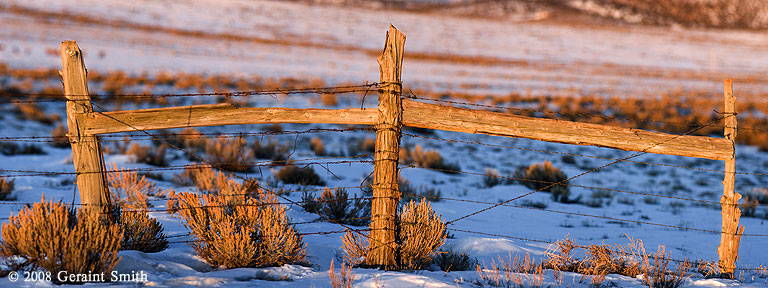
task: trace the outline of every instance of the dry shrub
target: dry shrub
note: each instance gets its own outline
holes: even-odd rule
[[[375,152],[375,139],[367,137],[363,139],[358,139],[354,141],[350,141],[347,148],[348,155],[352,156],[356,156],[362,154],[370,154]]]
[[[215,195],[248,195],[252,196],[258,193],[258,182],[255,178],[241,183],[226,176],[224,172],[216,171],[209,166],[203,166],[201,167],[186,167],[184,172],[175,175],[171,182],[184,186],[196,186],[199,192]],[[168,201],[170,203],[175,200],[172,199]],[[169,207],[174,206],[169,204]]]
[[[126,152],[127,154],[132,155],[137,163],[143,163],[155,166],[167,166],[166,153],[167,145],[163,144],[156,146],[143,146],[136,143],[132,143],[130,147]]]
[[[24,207],[17,216],[11,216],[9,222],[2,223],[2,242],[0,242],[0,256],[11,271],[21,270],[30,271],[44,269],[56,276],[61,270],[71,274],[98,273],[112,271],[120,259],[118,254],[122,237],[121,227],[115,224],[102,224],[97,213],[90,209],[77,210],[69,209],[59,202],[46,202],[44,196],[42,201],[29,207]],[[52,277],[53,282],[57,281],[56,277]]]
[[[409,180],[402,177],[398,177],[398,186],[401,193],[401,202],[406,203],[412,200],[415,201],[419,201],[423,199],[434,202],[438,202],[442,200],[441,195],[441,190],[426,185],[422,185],[417,187],[411,184]],[[366,185],[372,185],[372,181],[371,183]]]
[[[529,188],[543,191],[551,193],[553,200],[564,203],[570,203],[569,198],[570,192],[569,187],[563,184],[568,184],[566,174],[559,169],[553,166],[551,162],[547,161],[542,163],[530,165],[527,169],[522,169],[515,172],[515,177],[524,180],[520,180],[523,185]],[[546,187],[558,182],[563,182],[562,185],[556,185],[543,189]]]
[[[320,97],[323,105],[329,107],[333,107],[338,105],[338,98],[336,94],[332,93],[322,93]]]
[[[463,252],[459,253],[452,250],[447,251],[439,251],[434,259],[434,264],[439,267],[441,271],[449,272],[454,271],[468,271],[474,269],[478,265],[477,258],[471,258],[468,254]]]
[[[116,203],[129,209],[145,209],[149,206],[148,197],[165,197],[166,192],[156,187],[154,183],[150,181],[144,176],[139,176],[135,171],[124,171],[119,169],[115,163],[108,167],[107,179],[110,189],[112,200]]]
[[[526,253],[525,257],[521,258],[515,254],[514,258],[510,255],[507,260],[498,256],[498,265],[494,259],[489,267],[476,265],[476,269],[479,276],[478,285],[487,285],[495,287],[541,287],[543,282],[543,271],[542,264],[538,263],[530,257],[529,253]]]
[[[324,146],[323,141],[319,138],[312,138],[310,142],[310,149],[313,150],[314,154],[317,156],[326,156],[326,150]]]
[[[639,256],[640,260],[640,270],[644,276],[642,280],[647,285],[652,288],[676,288],[681,286],[682,284],[690,275],[686,275],[687,270],[691,268],[691,264],[686,259],[678,265],[676,269],[671,271],[668,268],[671,260],[669,255],[665,250],[665,246],[659,246],[656,253],[652,254],[653,260],[652,266],[649,259],[649,254],[646,253],[642,240],[635,241],[629,237],[630,242],[629,247],[633,255]]]
[[[326,187],[319,198],[315,198],[312,194],[305,193],[302,198],[302,206],[307,212],[324,216],[323,220],[328,220],[337,223],[341,223],[356,226],[369,225],[371,212],[367,201],[360,198],[350,199],[346,189],[340,188],[330,189]]]
[[[13,142],[0,142],[0,153],[7,156],[22,155],[35,155],[46,154],[44,150],[41,147],[34,144],[29,144],[19,145]]]
[[[270,192],[261,192],[256,198],[239,195],[224,197],[213,195],[200,195],[192,193],[177,193],[178,212],[186,221],[185,226],[189,228],[198,240],[190,244],[200,257],[213,266],[224,266],[228,268],[249,267],[280,266],[284,264],[300,262],[304,260],[305,250],[302,238],[288,222],[284,206],[280,205],[275,195]]]
[[[254,144],[252,148],[254,157],[258,159],[269,159],[273,161],[285,161],[289,158],[290,154],[290,147],[286,145],[281,145],[275,140],[262,142],[257,140]]]
[[[312,185],[317,186],[322,186],[326,184],[314,170],[311,166],[301,167],[291,164],[288,165],[283,167],[275,173],[275,178],[280,181],[286,184]]]
[[[241,137],[236,138],[231,140],[224,138],[209,139],[206,143],[205,148],[206,158],[208,161],[213,163],[218,167],[223,170],[235,172],[246,172],[252,170],[248,162],[252,159],[253,155],[252,151],[247,148],[247,143],[245,139]]]
[[[717,27],[722,28],[763,28],[768,27],[768,2],[756,0],[671,0],[653,1],[621,0],[595,0],[595,2],[614,9],[628,10],[643,16],[642,21],[646,23],[657,24],[667,24],[671,22],[689,26]],[[610,15],[615,17],[616,12],[604,16]]]
[[[9,180],[6,178],[0,178],[0,200],[10,200],[13,198],[10,196],[13,191],[15,187],[15,180]]]
[[[335,267],[334,266],[334,261],[332,260],[330,265],[329,276],[331,280],[331,284],[333,288],[351,288],[355,278],[355,273],[351,271],[352,265],[348,265],[343,261],[340,271],[340,275],[336,275],[334,271]]]
[[[57,127],[52,130],[51,135],[53,138],[51,145],[55,147],[62,148],[69,148],[70,146],[69,138],[67,136],[68,131],[66,127],[62,124],[58,124]]]
[[[120,207],[117,209],[113,209],[114,216],[123,233],[123,238],[121,244],[121,250],[136,250],[149,253],[162,251],[168,247],[168,242],[163,232],[164,228],[156,219],[149,217],[145,210],[131,209],[125,209]]]
[[[505,181],[502,179],[498,171],[499,170],[487,168],[485,173],[483,177],[483,182],[484,186],[489,188],[498,185],[504,184]]]
[[[175,135],[175,139],[173,140],[175,144],[182,148],[188,149],[192,149],[194,151],[204,151],[207,142],[205,136],[195,128],[186,128],[182,130],[182,131]]]
[[[37,104],[33,103],[15,103],[15,111],[16,115],[19,119],[36,121],[46,125],[51,125],[56,122],[61,120],[59,115],[53,114],[48,116]]]
[[[411,164],[422,167],[430,168],[445,173],[451,174],[460,172],[460,167],[456,164],[450,164],[445,162],[445,161],[438,151],[430,150],[424,150],[419,144],[410,149],[400,149],[400,159],[406,164]]]
[[[422,268],[432,262],[432,258],[438,248],[444,244],[446,236],[446,223],[432,209],[429,201],[422,201],[418,203],[412,201],[405,205],[398,215],[398,221],[400,225],[400,237],[397,250],[400,254],[401,263],[397,269],[413,270]],[[342,248],[345,252],[345,261],[356,265],[364,262],[370,250],[366,235],[347,230],[342,239]]]
[[[446,236],[446,223],[432,210],[430,202],[422,200],[418,203],[411,201],[403,207],[401,212],[398,216],[401,224],[400,233],[400,238],[401,268],[410,270],[419,269],[432,261],[432,256],[438,248],[444,244]]]

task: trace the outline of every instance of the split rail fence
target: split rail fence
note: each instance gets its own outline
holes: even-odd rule
[[[737,204],[742,195],[735,193],[735,141],[737,124],[731,79],[725,80],[725,106],[720,120],[724,120],[724,138],[659,133],[636,129],[549,119],[527,117],[495,112],[454,107],[415,101],[402,96],[401,72],[404,51],[405,35],[390,25],[382,53],[378,58],[380,73],[378,108],[342,109],[241,108],[228,104],[199,105],[133,110],[94,112],[88,91],[85,67],[82,52],[73,40],[61,43],[62,76],[67,104],[68,136],[70,140],[81,202],[87,209],[100,209],[108,213],[111,205],[99,135],[114,133],[190,127],[274,123],[313,123],[371,125],[376,130],[372,207],[369,241],[385,244],[375,246],[367,257],[368,264],[396,268],[397,260],[396,233],[397,229],[396,214],[401,195],[398,185],[398,168],[400,144],[403,126],[537,140],[578,145],[588,145],[639,152],[573,177],[569,180],[646,153],[651,153],[719,160],[725,161],[723,192],[721,199],[722,219],[721,242],[718,248],[719,266],[723,272],[733,273],[738,255],[739,242],[744,229],[739,223],[741,212]],[[489,207],[451,221],[454,222],[475,215],[552,186],[566,183],[562,181],[498,204],[490,203]]]

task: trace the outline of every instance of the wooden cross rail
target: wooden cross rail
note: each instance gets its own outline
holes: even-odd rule
[[[736,204],[741,196],[734,192],[736,118],[735,103],[730,79],[725,82],[725,138],[677,135],[621,127],[528,117],[489,111],[481,111],[413,101],[401,97],[401,75],[405,35],[390,25],[383,52],[378,58],[380,69],[379,106],[375,109],[300,109],[278,108],[241,108],[228,104],[198,105],[134,110],[94,112],[90,102],[82,53],[73,40],[61,44],[62,75],[67,103],[67,120],[75,167],[78,173],[77,180],[81,203],[108,209],[111,202],[105,181],[103,158],[97,135],[113,133],[189,127],[277,123],[316,123],[362,125],[374,125],[377,131],[373,188],[371,235],[372,241],[389,244],[372,248],[366,259],[367,264],[395,269],[400,262],[396,219],[400,193],[397,180],[400,137],[402,126],[530,139],[577,145],[588,145],[624,150],[726,161],[723,202],[723,234],[718,251],[722,272],[733,273],[735,261],[738,257],[738,244],[743,227],[739,228],[740,210]]]

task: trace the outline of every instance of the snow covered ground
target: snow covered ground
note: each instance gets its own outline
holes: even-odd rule
[[[511,92],[538,94],[573,95],[599,93],[642,97],[680,89],[707,91],[719,98],[723,77],[736,77],[736,89],[757,95],[768,90],[768,81],[761,78],[768,70],[768,36],[761,32],[713,30],[674,30],[650,27],[602,27],[463,18],[403,12],[377,11],[265,1],[228,0],[224,1],[10,1],[0,4],[7,8],[11,4],[33,10],[0,9],[0,61],[19,68],[59,67],[58,43],[74,38],[86,52],[86,64],[90,71],[221,73],[275,77],[320,78],[329,83],[378,81],[378,67],[374,58],[380,50],[388,23],[392,23],[407,35],[403,80],[409,87],[506,95]],[[502,207],[456,222],[448,228],[550,241],[568,237],[578,244],[627,244],[627,236],[643,240],[648,251],[664,244],[675,259],[715,259],[720,234],[552,212],[556,211],[707,230],[720,230],[720,209],[668,198],[656,198],[658,203],[627,191],[719,202],[722,173],[637,163],[620,163],[573,180],[571,184],[615,189],[599,208],[551,202],[547,193],[536,193],[523,199],[547,204],[547,211]],[[185,243],[174,243],[162,253],[121,252],[122,260],[117,269],[123,272],[146,270],[151,286],[330,287],[327,271],[331,260],[341,261],[340,234],[304,236],[311,267],[288,265],[274,268],[218,270],[209,266]],[[627,157],[631,152],[437,131],[434,137],[522,148],[504,148],[403,137],[403,145],[418,145],[439,151],[450,162],[460,163],[462,172],[484,174],[486,168],[498,169],[503,176],[519,167],[550,160],[570,177],[612,161],[578,156],[573,164],[561,154],[534,152],[525,148],[615,158]],[[426,185],[439,189],[444,197],[496,203],[531,191],[518,184],[484,187],[482,176],[470,174],[449,174],[408,167],[400,172],[416,186]],[[439,271],[393,272],[356,268],[356,287],[473,287],[478,275],[473,271],[443,272]],[[450,230],[452,236],[443,248],[467,252],[482,263],[510,253],[527,253],[541,259],[548,244]],[[78,202],[70,175],[16,178],[16,196],[19,202],[37,202],[42,197]],[[45,146],[46,155],[0,156],[0,169],[73,172],[70,150]],[[331,174],[321,167],[313,167],[330,186],[358,186],[373,167],[366,164],[330,165]],[[367,132],[301,134],[293,159],[314,158],[308,144],[310,137],[320,137],[331,151],[342,148],[353,137],[373,136]],[[739,267],[755,267],[768,264],[767,237],[743,236]],[[737,172],[766,173],[768,154],[751,147],[738,146]],[[645,155],[631,160],[722,171],[722,162],[669,156]],[[1,136],[49,136],[50,126],[3,117]],[[686,282],[689,286],[710,287],[725,286],[766,287],[766,279],[747,273],[742,281],[703,279],[699,274]],[[489,205],[443,200],[432,205],[447,220],[453,220]],[[162,211],[151,214],[162,222],[171,241],[192,240],[179,220]],[[312,104],[304,98],[251,98],[252,106],[304,107]],[[746,192],[758,187],[768,187],[768,175],[737,175],[737,189]],[[559,285],[549,270],[545,275],[545,286],[589,287],[589,279],[581,283],[579,275],[568,273]],[[768,234],[765,219],[743,217],[746,234]],[[337,225],[321,222],[296,226],[303,233],[342,229]],[[642,287],[641,280],[610,274],[607,281],[622,287]],[[123,155],[110,154],[104,160],[129,168],[146,167]],[[311,221],[318,217],[292,206],[287,215],[295,222]],[[205,132],[252,131],[263,127],[206,127]],[[72,21],[42,13],[76,13],[89,21]],[[180,151],[170,151],[173,165],[189,163]],[[589,199],[595,189],[571,187],[572,193]],[[18,205],[0,205],[0,218],[22,208]],[[283,125],[284,130],[302,130],[329,125]],[[64,113],[63,104],[44,104],[48,113]],[[259,179],[267,182],[274,171],[262,169]],[[294,143],[294,136],[274,136],[282,142]],[[160,187],[173,187],[169,181],[156,181]],[[201,31],[203,36],[193,37],[184,31]],[[163,171],[166,180],[179,171]],[[286,276],[292,281],[268,281]],[[164,208],[164,201],[155,201],[156,208]],[[47,286],[42,283],[23,283],[28,286]],[[738,79],[755,79],[741,85]],[[0,285],[12,285],[6,277]]]

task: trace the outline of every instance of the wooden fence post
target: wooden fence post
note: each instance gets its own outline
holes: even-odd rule
[[[77,174],[76,178],[80,196],[81,204],[85,204],[85,209],[96,209],[100,212],[108,214],[111,210],[111,203],[106,181],[104,162],[100,144],[96,136],[85,134],[86,121],[85,114],[93,111],[88,90],[86,76],[87,72],[85,67],[82,53],[75,41],[63,41],[61,45],[62,76],[64,88],[64,94],[67,100],[67,113],[68,135],[71,144],[73,161]]]
[[[735,268],[735,262],[738,258],[738,252],[740,240],[744,227],[739,225],[739,221],[741,214],[738,203],[742,196],[735,192],[735,141],[737,133],[737,122],[735,106],[735,98],[733,94],[732,79],[729,78],[724,81],[724,96],[725,100],[724,109],[724,134],[725,138],[733,143],[733,158],[725,160],[725,174],[723,182],[723,195],[721,198],[722,231],[721,238],[721,242],[718,248],[719,263],[718,264],[721,272],[733,275]]]
[[[391,25],[387,35],[384,49],[378,59],[380,67],[380,92],[378,102],[378,123],[376,127],[375,160],[373,188],[371,231],[369,245],[371,249],[366,259],[367,264],[389,268],[396,268],[398,260],[395,255],[398,248],[396,240],[396,218],[398,204],[400,200],[400,193],[398,185],[398,173],[399,149],[403,114],[402,110],[401,89],[401,69],[405,39],[405,35]]]

